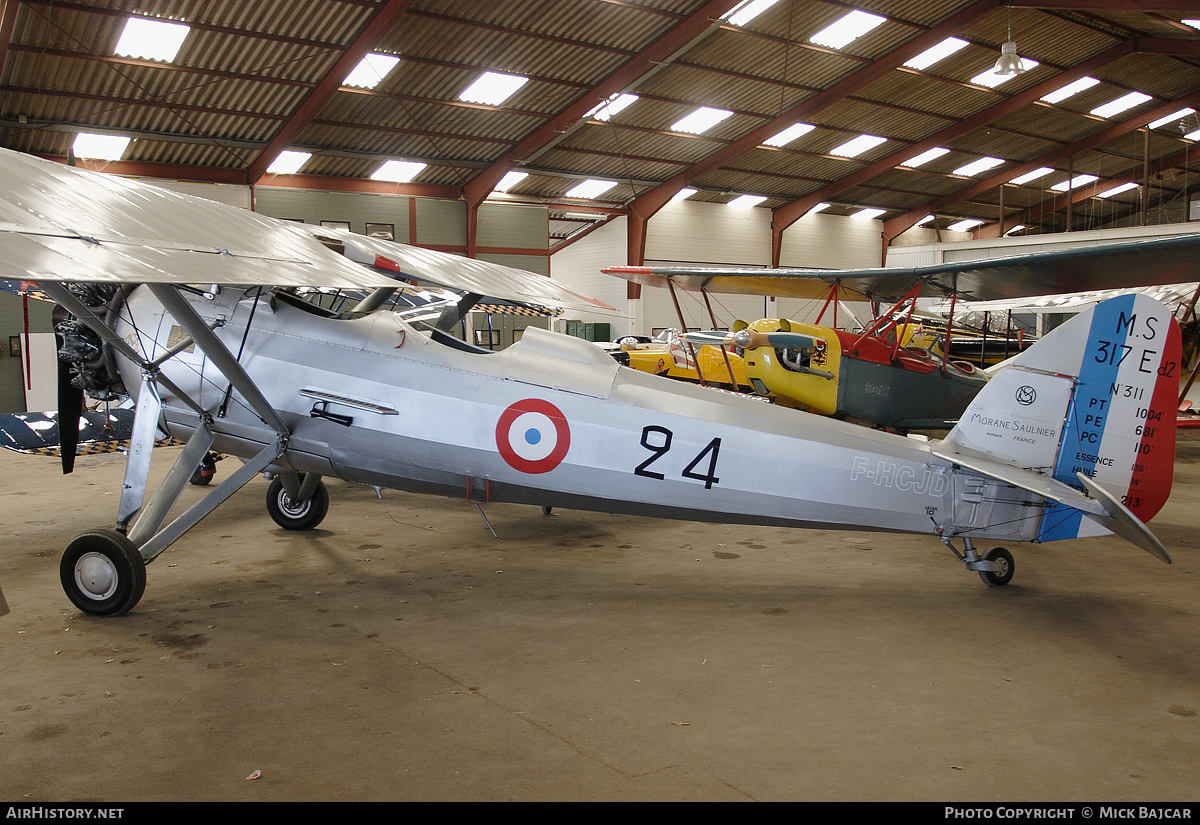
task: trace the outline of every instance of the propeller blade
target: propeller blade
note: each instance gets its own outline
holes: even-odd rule
[[[79,421],[83,408],[83,391],[73,386],[71,382],[71,371],[68,364],[60,359],[58,363],[58,427],[63,474],[70,474],[73,470],[77,449],[79,433]]]

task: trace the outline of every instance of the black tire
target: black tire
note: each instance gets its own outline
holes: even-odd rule
[[[288,497],[280,478],[275,478],[269,486],[266,498],[267,511],[276,524],[285,529],[292,530],[310,530],[316,528],[327,514],[329,502],[328,494],[324,484],[319,482],[310,499],[303,502],[294,502]]]
[[[1001,569],[996,571],[980,571],[979,574],[983,582],[989,586],[996,587],[1007,585],[1011,580],[1015,572],[1015,564],[1011,553],[1002,547],[993,547],[985,553],[983,560],[1000,563]]]
[[[215,461],[211,454],[208,454],[200,463],[189,480],[192,485],[200,486],[204,486],[209,484],[215,475]]]
[[[114,530],[102,528],[83,533],[68,545],[60,562],[60,580],[66,594],[73,604],[85,613],[96,616],[117,616],[125,614],[139,602],[144,592],[147,578],[145,562],[135,545],[124,535]]]

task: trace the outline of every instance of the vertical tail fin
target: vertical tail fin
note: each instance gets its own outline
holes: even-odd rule
[[[944,442],[950,451],[980,455],[1045,475],[1081,491],[1076,473],[1082,473],[1145,523],[1159,511],[1169,497],[1174,465],[1177,398],[1181,368],[1181,338],[1178,324],[1166,306],[1144,295],[1127,295],[1107,300],[1061,325],[995,375],[981,391]],[[1043,541],[1083,535],[1080,510],[1059,506],[1047,509],[1038,539]]]

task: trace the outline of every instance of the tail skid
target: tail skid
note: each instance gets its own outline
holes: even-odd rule
[[[1047,498],[1048,502],[1036,540],[1045,541],[1114,532],[1169,564],[1170,556],[1144,524],[1160,510],[1170,494],[1175,452],[1175,403],[1181,366],[1181,337],[1177,322],[1166,306],[1144,295],[1115,297],[1068,321],[1012,361],[990,380],[935,452],[943,458]]]

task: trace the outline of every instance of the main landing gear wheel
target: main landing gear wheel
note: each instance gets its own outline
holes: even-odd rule
[[[984,554],[983,561],[992,562],[997,565],[997,569],[993,571],[989,570],[980,570],[979,574],[982,581],[989,586],[997,587],[1009,584],[1015,572],[1015,564],[1011,553],[1002,547],[993,547]]]
[[[74,605],[84,612],[96,616],[116,616],[125,614],[135,606],[143,595],[146,584],[146,565],[136,546],[123,534],[111,529],[97,529],[82,534],[70,543],[64,552],[60,564],[60,579],[65,592]]]
[[[269,486],[266,498],[267,511],[271,517],[280,527],[290,530],[310,530],[316,528],[327,514],[329,502],[328,493],[323,483],[319,482],[308,501],[294,501],[288,496],[280,478],[275,478]]]

